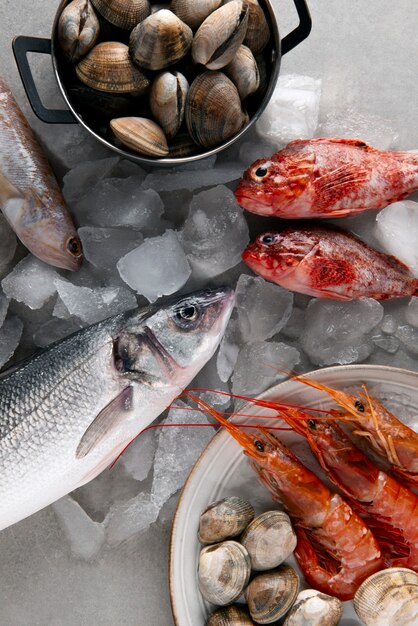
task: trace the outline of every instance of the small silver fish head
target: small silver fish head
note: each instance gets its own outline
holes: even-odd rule
[[[234,292],[230,287],[220,287],[192,293],[176,299],[157,309],[151,309],[149,316],[136,321],[134,312],[125,330],[118,337],[116,349],[116,366],[121,371],[128,372],[133,379],[146,373],[153,385],[163,381],[182,390],[189,383],[215,352],[222,338],[233,308],[235,299]]]

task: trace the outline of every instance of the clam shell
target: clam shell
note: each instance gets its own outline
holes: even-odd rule
[[[169,152],[167,142],[163,131],[157,124],[147,118],[131,117],[113,119],[110,124],[112,130],[118,139],[126,146],[134,151],[145,155],[159,157],[167,156]]]
[[[99,21],[89,0],[75,0],[66,6],[60,16],[58,24],[58,36],[61,48],[67,60],[73,63],[75,63],[92,49],[96,42],[100,31],[100,26]]]
[[[87,56],[79,62],[76,68],[76,72],[79,79],[85,84],[97,90],[112,93],[142,93],[146,91],[150,84],[148,77],[143,74],[139,69],[134,66],[129,56],[129,50],[127,46],[121,43],[115,42],[105,42],[99,44],[93,48]]]
[[[390,568],[376,573],[365,580],[356,592],[354,599],[354,609],[366,626],[416,626],[418,622],[418,574],[406,568]]]
[[[199,63],[205,65],[207,69],[214,70],[220,69],[231,62],[244,40],[247,30],[249,9],[243,5],[243,0],[233,0],[215,11],[204,21],[196,33],[192,45],[192,56],[195,63]]]
[[[170,142],[169,147],[169,156],[173,158],[181,158],[190,156],[197,153],[198,147],[192,139],[187,131],[178,133],[175,138]]]
[[[243,45],[241,45],[232,61],[223,70],[236,86],[240,96],[241,100],[243,100],[254,92],[256,92],[260,84],[260,76],[257,64],[253,54],[249,48]]]
[[[283,626],[337,626],[341,618],[343,611],[343,603],[338,599],[313,589],[308,589],[299,593],[294,604],[290,610],[284,622]]]
[[[206,626],[251,626],[254,624],[245,608],[240,606],[232,605],[217,609],[211,614],[206,622]]]
[[[170,8],[181,20],[193,29],[199,27],[204,20],[214,11],[219,8],[222,3],[222,0],[172,0]]]
[[[198,534],[199,541],[203,544],[215,543],[241,534],[254,517],[254,510],[251,504],[244,500],[238,497],[229,497],[211,504],[201,513]]]
[[[123,29],[130,30],[140,22],[150,15],[151,11],[149,0],[91,0],[94,5],[99,12],[107,21],[116,26]]]
[[[237,133],[248,121],[248,116],[242,108],[238,92],[234,84],[221,72],[208,72],[203,73],[194,80],[190,88],[187,99],[185,116],[187,127],[191,136],[196,143],[206,148],[217,146]]]
[[[269,624],[274,622],[284,616],[294,603],[298,594],[299,588],[299,579],[295,571],[289,565],[282,565],[277,569],[261,574],[254,578],[248,586],[245,592],[245,597],[249,608],[250,614],[254,621],[260,624]]]
[[[268,43],[270,38],[270,28],[262,8],[259,4],[257,0],[243,0],[248,7],[249,11],[248,25],[244,44],[245,45],[250,48],[254,55],[256,55],[262,52]]]
[[[154,13],[136,26],[130,36],[130,52],[134,61],[138,66],[153,70],[161,70],[175,63],[186,55],[192,44],[193,36],[192,30],[171,11],[163,9]]]
[[[211,545],[202,549],[199,560],[198,580],[199,588],[204,598],[216,605],[223,606],[232,603],[241,595],[249,580],[251,569],[249,556],[245,548],[240,544],[234,541],[227,541],[222,543]]]
[[[287,514],[281,511],[268,511],[256,517],[250,524],[244,532],[241,538],[241,542],[246,548],[250,554],[252,569],[258,571],[273,569],[285,561],[294,550],[296,546],[297,539],[292,527],[291,521]]]
[[[150,105],[152,113],[154,117],[163,129],[167,138],[172,139],[176,135],[180,128],[184,118],[186,99],[189,87],[188,81],[181,73],[167,71],[158,76],[153,83],[150,94]]]

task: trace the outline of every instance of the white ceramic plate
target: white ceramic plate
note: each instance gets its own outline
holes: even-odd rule
[[[170,592],[173,615],[176,626],[204,626],[207,616],[213,607],[203,600],[197,585],[197,566],[200,547],[197,537],[200,512],[210,503],[230,495],[237,495],[245,498],[253,504],[257,513],[276,507],[272,501],[269,493],[258,481],[239,445],[227,432],[221,430],[213,438],[196,463],[185,484],[180,497],[172,528],[170,554]],[[383,400],[400,418],[412,425],[417,423],[418,407],[418,373],[410,371],[374,365],[355,365],[329,368],[312,372],[308,376],[333,387],[346,389],[364,383],[373,394]],[[266,399],[280,399],[285,402],[320,408],[329,408],[333,403],[326,395],[293,380],[289,380],[270,389],[261,396]],[[302,438],[292,432],[284,432],[279,435],[297,454],[303,461],[323,477],[305,443]],[[340,626],[355,626],[361,624],[353,609],[352,602],[346,602]],[[245,409],[246,414],[267,414],[266,409],[252,406]],[[296,562],[293,558],[286,561],[298,570]],[[302,588],[305,583],[301,575]]]

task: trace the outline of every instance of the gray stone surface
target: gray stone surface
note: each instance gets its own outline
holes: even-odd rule
[[[27,626],[31,625],[78,626],[97,624],[104,626],[171,626],[173,622],[170,610],[167,579],[169,525],[160,521],[143,534],[113,550],[105,551],[96,562],[73,561],[68,570],[69,547],[63,544],[58,522],[51,507],[0,533],[0,572],[1,584],[0,623],[10,626]],[[389,135],[396,138],[396,146],[406,150],[418,148],[417,68],[418,42],[416,31],[418,20],[418,4],[410,0],[370,2],[366,0],[327,0],[308,0],[312,12],[313,32],[307,41],[283,59],[281,72],[300,73],[323,79],[320,119],[324,132],[363,129],[365,134],[383,144]],[[24,34],[48,37],[58,2],[49,0],[0,0],[0,74],[6,78],[29,120],[47,147],[75,132],[72,127],[48,127],[35,118],[25,97],[12,54],[11,41],[15,35]],[[46,105],[63,106],[48,57],[31,57],[37,84]],[[281,30],[284,35],[297,22],[292,0],[274,0]],[[78,137],[88,137],[84,130],[78,129]]]

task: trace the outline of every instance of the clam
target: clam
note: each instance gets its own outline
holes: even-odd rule
[[[234,541],[228,541],[208,546],[202,549],[199,560],[198,579],[199,588],[204,598],[216,605],[223,606],[234,602],[242,593],[248,582],[251,570],[248,552],[242,545]]]
[[[244,40],[247,30],[249,9],[244,4],[242,0],[233,0],[215,11],[204,21],[196,33],[192,45],[192,56],[195,63],[199,63],[206,66],[207,69],[216,70],[221,68],[231,62]]]
[[[293,606],[290,610],[284,622],[283,626],[337,626],[341,618],[343,611],[343,603],[338,599],[313,589],[307,589],[299,593]]]
[[[274,622],[284,616],[294,603],[298,594],[299,588],[299,579],[296,573],[290,566],[282,565],[277,569],[261,574],[254,578],[248,586],[245,592],[245,597],[249,608],[250,614],[254,621],[260,624],[269,624]]]
[[[260,84],[260,76],[257,64],[253,54],[249,48],[243,45],[241,45],[234,58],[223,70],[236,86],[240,96],[241,100],[243,100],[254,92],[256,92]]]
[[[201,74],[194,80],[190,88],[187,99],[185,116],[187,127],[191,136],[196,143],[206,148],[217,146],[240,131],[248,121],[248,116],[243,109],[238,92],[234,84],[223,73],[207,71]]]
[[[231,605],[225,607],[219,608],[210,615],[206,623],[206,626],[251,626],[254,624],[245,608],[240,606]]]
[[[188,81],[181,73],[174,71],[166,71],[158,76],[153,83],[150,94],[150,103],[151,111],[154,117],[163,129],[167,138],[171,139],[176,135],[179,130],[184,118],[185,106],[187,94],[189,87]]]
[[[153,70],[163,69],[175,63],[186,55],[192,44],[193,36],[192,30],[171,11],[163,9],[154,13],[136,26],[133,30],[130,37],[130,52],[134,61],[138,66]]]
[[[198,147],[192,139],[187,131],[178,133],[175,138],[170,142],[169,147],[169,156],[173,158],[181,158],[190,156],[194,154],[198,151]]]
[[[92,49],[96,42],[100,31],[99,21],[89,0],[73,0],[63,11],[60,16],[58,24],[58,36],[61,48],[67,60],[73,63],[75,63]]]
[[[263,51],[267,44],[270,38],[270,29],[263,10],[257,0],[244,0],[249,10],[248,26],[246,36],[244,40],[244,44],[251,49],[254,55],[256,55]]]
[[[241,538],[241,542],[246,548],[250,555],[252,569],[258,571],[266,570],[274,568],[281,564],[292,553],[296,547],[297,539],[292,527],[290,519],[287,514],[281,511],[268,511],[256,517],[250,524],[244,532]]]
[[[79,62],[76,68],[76,72],[79,79],[85,84],[97,90],[112,93],[143,93],[148,89],[150,82],[148,78],[139,69],[135,67],[130,58],[128,46],[117,42],[105,42],[99,44],[93,48],[87,56]]]
[[[251,504],[244,500],[238,497],[229,497],[211,504],[201,513],[200,517],[198,537],[200,542],[204,544],[216,543],[241,534],[254,517],[254,510]]]
[[[204,20],[214,11],[219,8],[222,3],[222,0],[172,0],[170,8],[181,20],[193,29],[199,27]]]
[[[356,592],[354,599],[354,609],[366,626],[416,626],[418,622],[418,574],[406,568],[390,568],[375,573],[364,581]]]
[[[149,0],[91,0],[94,5],[99,12],[107,21],[116,26],[123,29],[130,30],[136,26],[141,21],[151,14],[151,10]]]
[[[154,122],[146,118],[134,117],[126,117],[112,120],[110,124],[113,132],[123,145],[138,153],[150,156],[159,157],[163,157],[168,155],[169,151],[166,139],[163,130]]]

